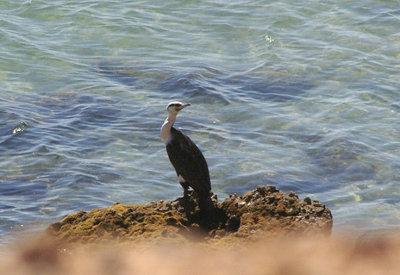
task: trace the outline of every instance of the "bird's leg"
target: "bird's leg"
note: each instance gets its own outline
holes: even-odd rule
[[[189,194],[188,188],[184,188],[184,190],[183,194],[184,198],[186,198],[190,195]]]
[[[189,186],[187,182],[185,180],[181,175],[178,175],[178,180],[184,190],[184,194],[183,192],[184,198],[187,198],[189,194],[188,192],[189,190]]]
[[[185,199],[186,198],[187,198],[189,194],[189,184],[188,186],[187,182],[179,182],[183,188],[184,190],[183,194]]]

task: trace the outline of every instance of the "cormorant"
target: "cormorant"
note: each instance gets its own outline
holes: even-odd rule
[[[212,217],[212,213],[209,212],[214,208],[210,197],[211,185],[208,167],[207,163],[203,155],[199,149],[188,136],[181,131],[173,127],[177,115],[181,110],[190,105],[179,102],[172,102],[167,105],[168,116],[166,119],[161,128],[161,138],[165,143],[168,156],[177,173],[179,183],[181,184],[184,190],[184,196],[187,197],[188,188],[192,187],[198,197],[200,209],[203,214]]]

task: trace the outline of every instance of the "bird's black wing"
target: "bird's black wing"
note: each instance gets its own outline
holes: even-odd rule
[[[211,188],[208,166],[203,155],[197,146],[193,143],[189,137],[185,135],[179,130],[172,127],[171,130],[171,137],[166,145],[168,156],[178,175],[181,175],[190,186],[201,196],[208,196]]]

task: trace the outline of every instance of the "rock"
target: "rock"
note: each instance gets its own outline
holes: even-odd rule
[[[132,241],[173,239],[178,241],[189,242],[195,239],[207,242],[220,242],[231,243],[260,237],[282,235],[295,233],[330,235],[332,226],[332,216],[330,210],[316,200],[312,202],[308,197],[301,201],[296,194],[292,192],[287,195],[272,186],[258,186],[256,190],[247,193],[241,196],[235,194],[231,195],[219,204],[216,195],[212,196],[212,200],[217,211],[216,220],[212,225],[205,225],[200,219],[200,211],[196,200],[191,193],[187,198],[180,198],[171,202],[166,201],[152,202],[146,205],[126,205],[118,203],[102,209],[95,209],[89,212],[82,211],[69,215],[62,220],[51,225],[47,228],[46,233],[60,240],[69,242],[92,243],[102,240],[112,239],[124,242]]]
[[[304,198],[304,202],[305,202],[309,205],[311,205],[311,199],[309,197],[305,197],[307,198]]]

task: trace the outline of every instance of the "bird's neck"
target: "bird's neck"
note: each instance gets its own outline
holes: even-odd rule
[[[171,113],[165,120],[161,128],[161,137],[162,141],[167,142],[167,140],[171,133],[171,128],[174,124],[176,119],[176,114]]]

